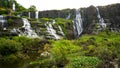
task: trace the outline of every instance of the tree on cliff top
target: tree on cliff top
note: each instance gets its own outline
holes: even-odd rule
[[[28,11],[37,11],[36,6],[32,5],[28,8]]]

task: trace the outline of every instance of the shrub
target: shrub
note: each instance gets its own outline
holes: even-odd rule
[[[55,64],[60,64],[57,66],[59,67],[59,65],[63,66],[64,66],[68,63],[69,59],[68,61],[69,55],[76,53],[78,53],[79,52],[81,48],[78,46],[74,45],[72,41],[66,40],[58,40],[60,41],[55,41],[52,43],[52,47],[50,51],[52,54],[52,58],[53,56],[52,60],[55,62],[57,63]]]
[[[67,64],[69,60],[68,59],[69,55],[71,55],[71,54],[79,52],[80,48],[79,46],[74,45],[72,41],[66,40],[60,40],[58,41],[51,41],[50,40],[51,44],[47,44],[44,46],[44,50],[49,52],[50,54],[50,56],[46,58],[42,59],[38,59],[37,61],[31,62],[32,65],[37,64],[39,64],[39,66],[43,66],[43,68],[48,67],[49,68],[49,66],[63,67]]]
[[[8,15],[9,11],[8,9],[2,8],[0,6],[0,15],[4,15],[2,14]]]
[[[66,68],[96,68],[96,67],[100,61],[98,58],[94,57],[88,57],[83,56],[79,57],[73,57],[70,61],[68,65],[67,64]]]
[[[12,24],[13,22],[13,20],[12,19],[8,19],[7,23],[8,21],[8,24]]]
[[[32,43],[33,39],[23,36],[17,37],[18,36],[14,37],[13,36],[13,40],[14,40],[21,43],[23,46],[28,46],[32,45]]]
[[[7,55],[14,54],[22,49],[22,48],[21,44],[13,40],[5,39],[1,38],[0,41],[0,54],[4,56]]]
[[[14,54],[10,54],[12,55],[5,56],[1,59],[4,61],[0,61],[2,63],[10,64],[15,62],[17,60],[17,56],[14,55]]]
[[[22,18],[29,18],[26,16],[22,16]]]
[[[48,21],[52,22],[52,19],[46,18],[41,18],[40,20],[43,22],[47,22]]]
[[[61,40],[53,42],[52,46],[54,47],[51,49],[52,55],[53,53],[55,57],[55,55],[58,56],[63,55],[64,56],[68,54],[70,54],[78,52],[80,49],[80,47],[73,44],[73,42],[68,40]]]

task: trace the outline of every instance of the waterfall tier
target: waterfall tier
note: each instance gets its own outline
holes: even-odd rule
[[[21,27],[25,28],[24,35],[28,36],[26,37],[30,37],[35,38],[39,36],[31,29],[31,26],[29,22],[26,18],[22,18],[24,25]]]
[[[39,17],[39,15],[38,17],[39,13],[37,10],[35,17],[37,20]]]
[[[31,16],[30,12],[28,12],[28,13],[28,17],[30,20]]]
[[[51,23],[51,22],[47,22],[47,24],[46,28],[49,34],[53,35],[55,38],[56,39],[60,39],[60,37],[61,36],[57,35],[56,31],[53,27]],[[54,21],[52,23],[55,23],[55,19]]]
[[[81,15],[79,10],[76,10],[76,17],[74,21],[73,20],[73,25],[75,38],[79,37],[83,30],[82,24],[83,26]]]
[[[66,18],[66,20],[70,19],[71,15],[70,12],[69,14]]]
[[[60,25],[58,27],[60,31],[60,33],[64,36],[65,35]]]
[[[15,11],[15,3],[13,3],[12,8],[13,11]]]
[[[100,14],[99,9],[100,8],[96,7],[97,12],[97,16],[99,20],[99,25],[103,28],[107,27],[106,26],[105,22],[104,24],[104,19],[102,18]]]
[[[0,20],[1,28],[2,26],[3,30],[7,30],[6,29],[5,23],[7,23],[7,21],[4,16],[0,15]]]

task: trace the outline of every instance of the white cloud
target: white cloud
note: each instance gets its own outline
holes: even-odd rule
[[[22,5],[27,8],[31,5],[35,5],[36,6],[38,10],[45,10],[58,9],[73,8],[87,7],[91,5],[97,6],[100,5],[105,5],[115,3],[120,3],[120,0],[18,0],[16,1]]]

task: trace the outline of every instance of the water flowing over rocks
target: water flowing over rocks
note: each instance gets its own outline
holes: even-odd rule
[[[83,34],[93,34],[98,33],[106,29],[113,32],[120,33],[120,11],[120,4],[112,4],[114,5],[102,6],[91,6],[84,8],[80,8],[79,10],[73,9],[56,10],[38,11],[23,12],[21,15],[22,16],[29,17],[27,18],[22,18],[10,16],[6,16],[0,15],[0,23],[1,35],[24,35],[28,37],[35,37],[45,39],[60,39],[64,38],[71,39],[77,38]],[[62,21],[58,21],[55,19],[60,18],[65,19]],[[43,18],[47,18],[50,20],[43,20],[45,21],[40,20]],[[15,6],[13,2],[13,8],[11,9],[15,10]],[[70,23],[69,20],[72,20]]]

